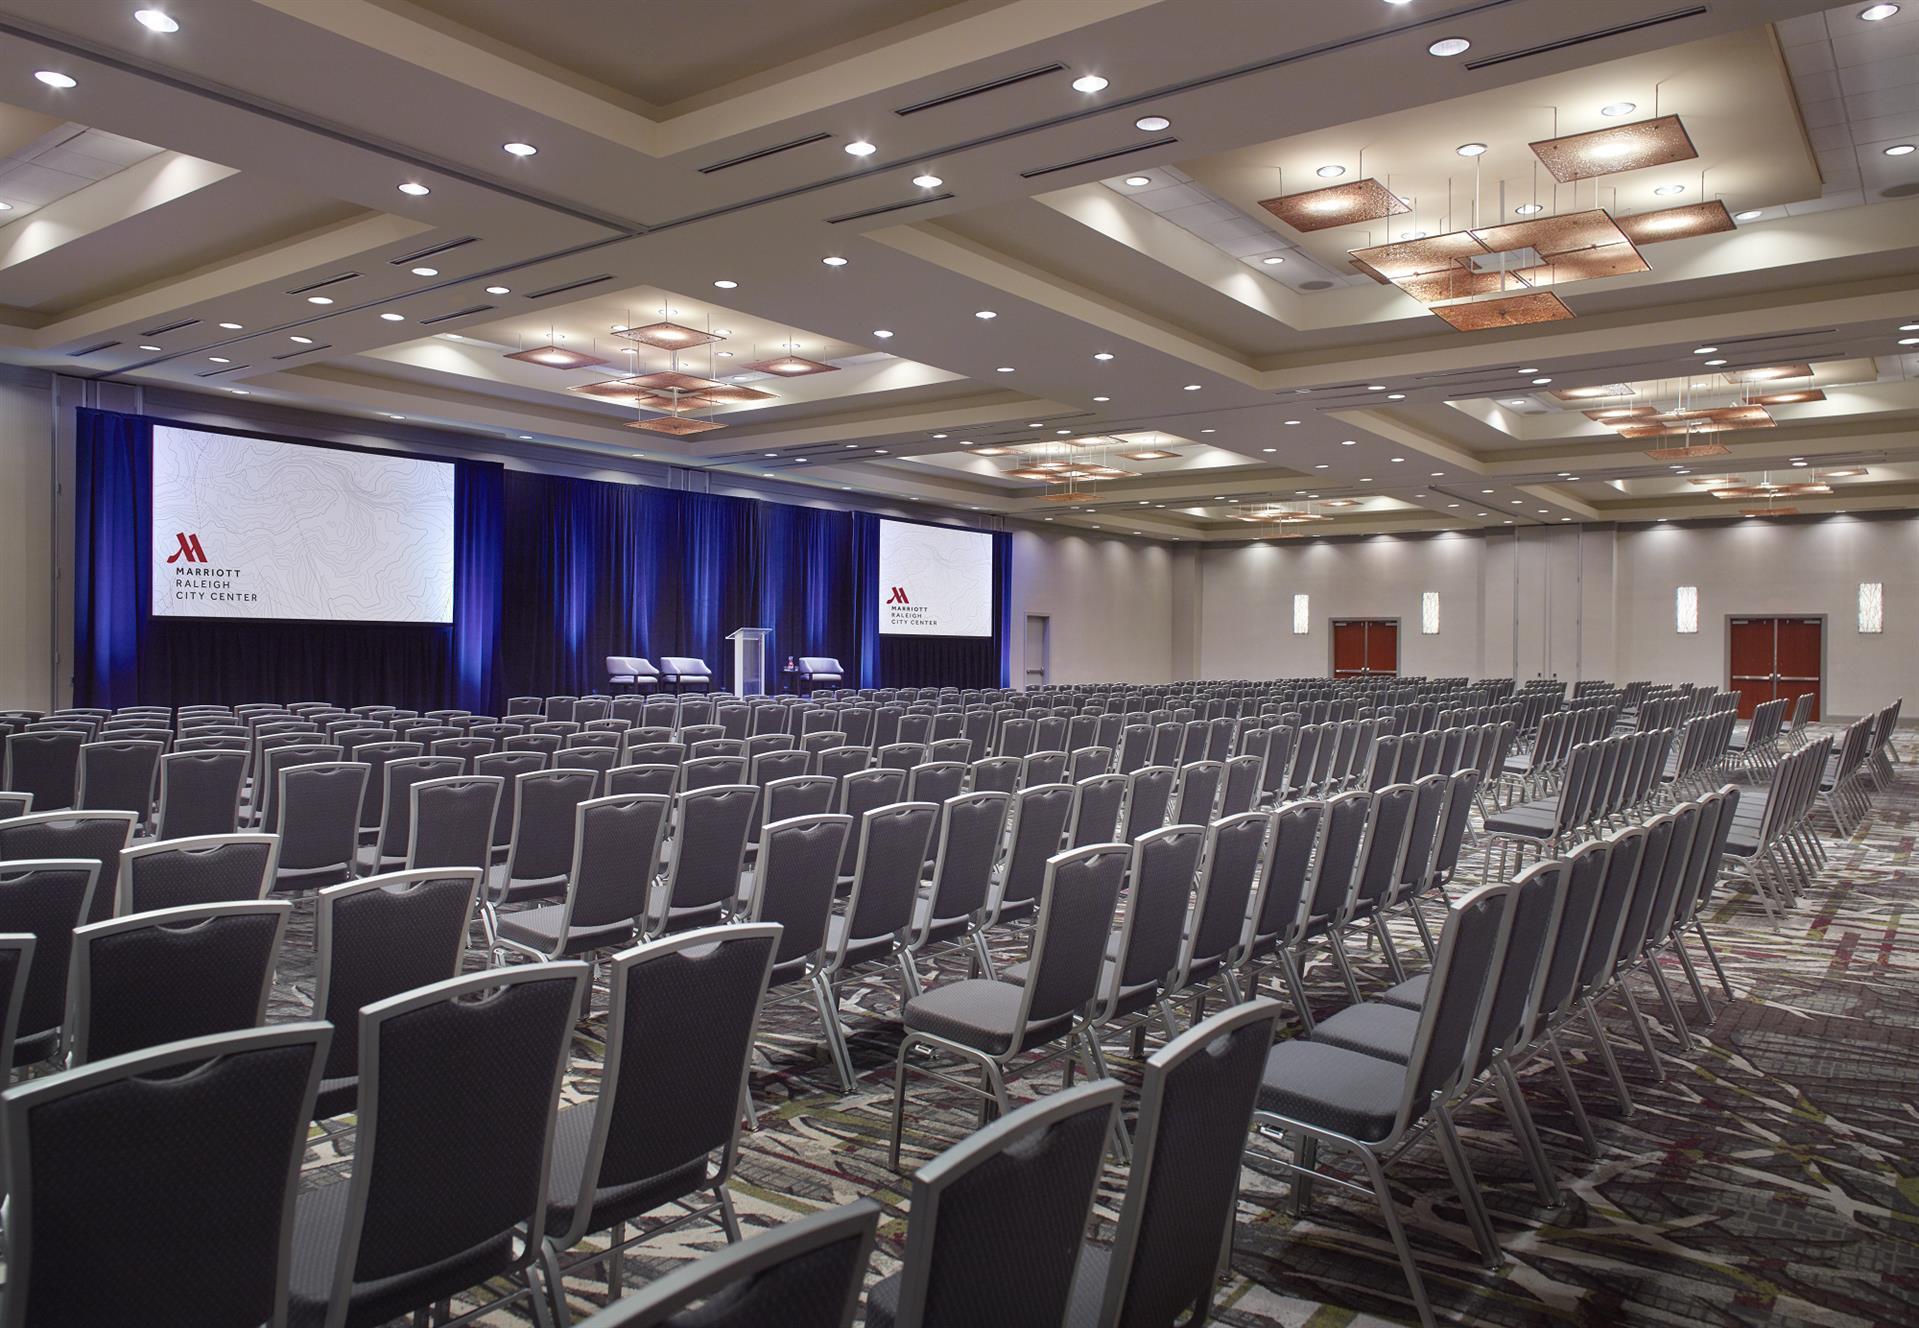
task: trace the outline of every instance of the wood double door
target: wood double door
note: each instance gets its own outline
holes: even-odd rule
[[[1335,619],[1331,621],[1332,643],[1332,677],[1339,678],[1398,673],[1398,624],[1396,620]]]
[[[1823,619],[1804,617],[1731,617],[1729,625],[1729,689],[1739,694],[1738,715],[1748,719],[1759,705],[1781,697],[1791,702],[1809,691],[1814,697],[1811,719],[1820,719],[1823,709]]]

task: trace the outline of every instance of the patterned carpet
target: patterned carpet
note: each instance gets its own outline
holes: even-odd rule
[[[1780,932],[1744,897],[1722,897],[1710,927],[1738,995],[1708,1028],[1680,997],[1699,1043],[1688,1056],[1657,1026],[1667,1077],[1658,1083],[1618,1004],[1604,1010],[1637,1107],[1623,1117],[1581,1033],[1566,1048],[1602,1150],[1596,1163],[1583,1152],[1545,1062],[1524,1072],[1528,1096],[1565,1191],[1561,1210],[1543,1211],[1496,1104],[1482,1099],[1458,1114],[1507,1259],[1494,1273],[1479,1266],[1434,1145],[1422,1141],[1390,1170],[1437,1315],[1462,1324],[1911,1325],[1919,1321],[1919,949],[1908,911],[1919,776],[1900,764],[1897,781],[1850,840],[1827,839],[1830,863]],[[764,1227],[867,1194],[887,1207],[872,1276],[894,1271],[905,1232],[904,1181],[885,1166],[898,977],[889,974],[848,994],[859,1090],[844,1098],[826,1061],[810,1005],[780,1009],[752,1082],[763,1128],[747,1137],[733,1191],[744,1223]],[[1244,1171],[1232,1278],[1219,1295],[1220,1320],[1237,1328],[1414,1321],[1405,1283],[1377,1214],[1368,1202],[1321,1186],[1309,1217],[1293,1220],[1279,1169],[1255,1165]],[[907,1131],[914,1166],[971,1130],[974,1106],[960,1094],[916,1080]],[[628,1254],[628,1286],[721,1243],[717,1228],[692,1223]],[[591,1094],[599,1065],[601,1020],[577,1034],[568,1099]],[[342,1180],[353,1136],[315,1142],[305,1184]],[[311,975],[295,972],[274,1002],[276,1019],[304,1015]],[[1307,978],[1316,1003],[1336,1009],[1345,998],[1328,965],[1316,965]],[[1108,1235],[1126,1177],[1109,1164],[1098,1210]],[[576,1316],[604,1302],[603,1281],[568,1279]],[[1012,1087],[1021,1099],[1058,1087],[1057,1062]],[[487,1325],[528,1322],[521,1305],[481,1317]],[[1114,1071],[1136,1087],[1136,1064],[1115,1055]],[[1900,742],[1907,761],[1919,756],[1919,741]],[[1365,969],[1377,989],[1384,967]]]

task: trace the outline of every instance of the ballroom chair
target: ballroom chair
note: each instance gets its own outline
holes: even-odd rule
[[[15,1022],[16,1036],[12,1043],[12,1062],[0,1066],[0,1083],[10,1069],[47,1060],[60,1048],[74,928],[83,925],[99,876],[98,863],[87,859],[20,859],[0,862],[0,934],[32,936],[34,943],[34,959],[8,1017]]]
[[[276,865],[275,891],[299,890],[334,884],[354,874],[358,837],[356,821],[369,771],[364,763],[336,761],[293,766],[279,771],[278,784],[280,853]]]
[[[408,826],[403,869],[447,867],[487,868],[491,860],[491,842],[506,781],[502,776],[463,774],[415,780],[408,788]]]
[[[671,685],[676,695],[691,686],[701,690],[711,690],[714,685],[714,675],[705,661],[694,657],[661,656],[659,669],[661,682]]]
[[[81,748],[92,735],[70,730],[29,730],[6,735],[4,770],[0,770],[0,787],[33,795],[35,804],[43,811],[65,810],[74,804]]]
[[[844,681],[845,671],[837,658],[818,656],[800,656],[797,661],[798,672],[796,682],[800,686],[810,691],[821,687],[839,687]]]
[[[638,939],[640,924],[646,910],[650,874],[643,865],[657,862],[672,803],[670,796],[654,794],[616,794],[583,801],[577,806],[573,861],[562,901],[503,913],[498,920],[497,944],[502,951],[542,960],[594,955],[629,945]]]
[[[244,750],[175,750],[160,757],[158,802],[154,825],[155,838],[161,840],[235,833],[238,827],[246,760]]]
[[[166,749],[165,742],[119,735],[81,745],[74,806],[82,810],[116,810],[134,812],[143,827],[152,815],[159,762]]]

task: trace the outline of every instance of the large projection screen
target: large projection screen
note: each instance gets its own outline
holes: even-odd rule
[[[879,524],[879,633],[890,635],[987,637],[993,634],[993,538],[990,533],[882,519]]]
[[[452,622],[454,566],[454,466],[448,463],[156,425],[152,445],[152,614],[165,617],[447,624]]]

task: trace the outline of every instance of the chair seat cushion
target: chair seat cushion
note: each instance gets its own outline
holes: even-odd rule
[[[356,1074],[321,1080],[311,1119],[317,1120],[327,1120],[354,1110],[357,1105],[359,1078]]]
[[[939,985],[906,1003],[901,1017],[905,1028],[973,1048],[990,1055],[1003,1055],[1013,1050],[1013,1036],[1024,996],[1022,986],[990,979],[969,979]],[[1038,1044],[1064,1030],[1071,1022],[1068,1015],[1028,1026],[1021,1050]]]
[[[498,936],[547,954],[555,953],[565,919],[565,905],[551,904],[499,914]],[[629,920],[597,927],[573,927],[565,949],[568,954],[623,944],[635,938],[637,927]]]
[[[1406,1009],[1416,1010],[1422,1007],[1425,1001],[1431,976],[1430,972],[1417,975],[1391,987],[1381,995],[1380,999],[1383,1003]]]
[[[912,929],[915,934],[925,930],[927,944],[946,941],[962,935],[971,927],[973,919],[971,915],[961,915],[935,918],[930,916],[936,900],[932,897],[923,895],[916,900],[912,920]]]
[[[863,1322],[867,1328],[891,1328],[896,1323],[902,1278],[902,1273],[896,1272],[876,1283],[868,1290],[865,1316]]]
[[[854,937],[846,942],[846,951],[842,963],[846,966],[885,956],[891,952],[896,938],[892,933],[876,937]],[[826,950],[829,955],[838,952],[847,928],[846,916],[834,913],[828,920]]]
[[[1405,1068],[1390,1061],[1319,1042],[1295,1039],[1277,1044],[1269,1051],[1258,1097],[1258,1110],[1273,1116],[1341,1134],[1366,1142],[1380,1142],[1390,1135],[1405,1086]]]
[[[1549,836],[1557,819],[1557,798],[1550,800],[1519,804],[1496,813],[1485,820],[1485,827],[1489,832],[1536,837]]]
[[[1381,1002],[1365,1002],[1347,1008],[1318,1023],[1311,1036],[1314,1041],[1403,1064],[1410,1060],[1419,1020],[1418,1010]]]

